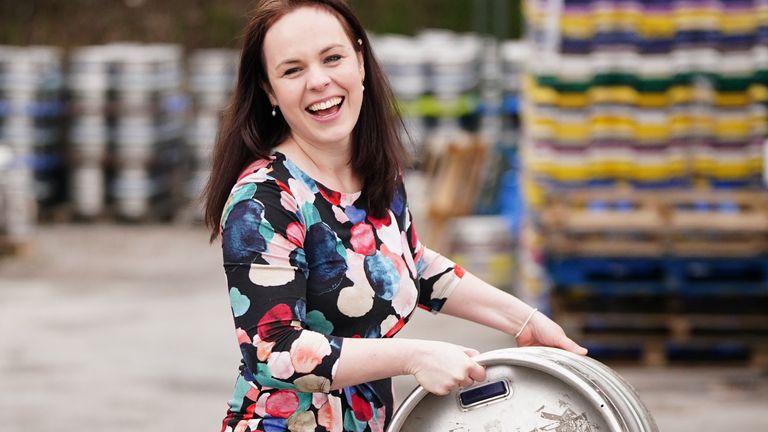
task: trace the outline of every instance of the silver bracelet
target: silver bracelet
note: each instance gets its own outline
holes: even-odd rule
[[[533,316],[538,310],[537,308],[533,308],[533,309],[528,316],[522,325],[520,329],[514,337],[516,339],[520,336],[525,328],[532,318]]]

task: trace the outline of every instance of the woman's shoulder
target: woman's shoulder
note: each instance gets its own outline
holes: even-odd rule
[[[229,199],[227,203],[227,208],[230,208],[243,201],[252,199],[256,197],[257,191],[261,199],[268,198],[274,195],[278,200],[280,196],[280,182],[275,179],[274,174],[274,156],[270,156],[269,158],[256,160],[247,165],[239,174],[237,180],[231,189]],[[272,192],[277,190],[277,194]]]
[[[285,206],[286,199],[292,201],[292,195],[283,174],[280,169],[275,166],[275,155],[268,158],[256,160],[247,165],[239,174],[236,182],[232,188],[222,216],[222,227],[226,224],[232,211],[239,207],[259,207],[258,213],[266,206],[274,207],[276,202],[281,206]]]
[[[266,181],[270,176],[270,174],[273,170],[275,156],[270,156],[269,158],[256,160],[247,165],[239,174],[233,189],[235,189],[247,183],[260,183]]]

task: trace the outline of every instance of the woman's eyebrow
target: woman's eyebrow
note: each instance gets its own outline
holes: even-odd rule
[[[322,50],[320,52],[321,55],[328,51],[332,50],[332,49],[341,47],[341,48],[345,47],[341,44],[333,44],[328,46]]]
[[[291,64],[300,63],[301,61],[297,59],[286,59],[278,64],[275,68],[275,71],[284,65]],[[345,46],[341,44],[332,44],[322,49],[319,53],[319,55],[321,55],[335,48],[342,48]]]

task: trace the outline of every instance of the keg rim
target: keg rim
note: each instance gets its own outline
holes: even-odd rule
[[[477,362],[486,366],[499,365],[516,366],[532,369],[554,377],[572,388],[587,400],[596,411],[601,413],[604,420],[612,430],[632,432],[654,432],[659,431],[649,412],[640,399],[633,387],[614,371],[596,360],[555,348],[543,347],[520,347],[496,350],[483,353],[473,358]],[[422,399],[431,394],[421,386],[417,386],[397,409],[386,432],[398,432],[404,425],[408,417]]]

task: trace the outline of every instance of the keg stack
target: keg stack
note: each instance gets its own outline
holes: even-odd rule
[[[414,153],[419,161],[431,151],[429,142],[436,140],[443,142],[478,131],[477,115],[481,69],[478,65],[482,57],[482,38],[469,34],[459,34],[444,30],[426,30],[414,37],[395,35],[379,35],[373,38],[374,47],[391,84],[399,103],[408,135],[415,146]]]
[[[522,89],[523,74],[530,55],[529,45],[526,41],[518,40],[508,40],[501,43],[499,49],[499,56],[501,67],[501,80],[502,102],[501,111],[503,120],[501,142],[518,144],[520,127],[519,108]]]
[[[61,137],[62,87],[61,54],[57,48],[36,46],[32,47],[0,47],[0,151],[4,153],[5,165],[3,169],[4,208],[6,215],[0,235],[15,243],[23,243],[32,233],[40,210],[44,210],[63,199],[61,187],[62,166]]]
[[[13,148],[0,142],[0,256],[9,253],[14,253],[18,248],[30,243],[36,222],[37,208],[36,202],[31,192],[33,180],[31,170],[24,165]]]
[[[558,1],[529,0],[525,5],[529,41],[535,54],[530,59],[524,81],[525,92],[523,155],[531,220],[535,223],[529,243],[540,247],[547,275],[552,284],[552,310],[570,333],[584,341],[593,353],[639,356],[648,364],[739,356],[758,364],[768,362],[768,339],[744,337],[765,330],[768,297],[768,198],[763,181],[763,148],[768,130],[766,63],[768,52],[768,2],[730,2],[562,0]],[[617,308],[624,308],[627,314],[610,315]],[[702,338],[704,333],[728,336]],[[705,320],[696,314],[712,314]]]
[[[428,55],[429,88],[432,99],[427,100],[425,110],[433,116],[435,122],[431,132],[432,138],[442,142],[452,141],[464,131],[477,131],[476,118],[480,86],[482,53],[482,39],[476,35],[466,34],[457,34],[442,30],[423,31],[419,36],[420,44]]]
[[[762,2],[709,2],[698,4],[681,1],[659,2],[624,2],[566,1],[554,20],[548,2],[528,1],[527,7],[532,39],[542,54],[534,58],[529,96],[532,102],[528,123],[533,149],[531,161],[532,170],[540,179],[561,184],[582,185],[624,182],[639,188],[706,186],[716,188],[758,188],[762,181],[762,141],[766,134],[766,57],[768,53],[768,5]]]
[[[200,195],[210,173],[211,157],[223,111],[227,104],[236,83],[237,65],[239,53],[235,50],[211,49],[203,49],[191,53],[188,64],[188,85],[192,100],[192,121],[186,139],[191,155],[192,173],[185,187],[187,201],[195,203],[191,219],[200,219],[204,213],[198,205]]]
[[[72,126],[70,132],[70,148],[72,156],[72,201],[75,215],[89,219],[109,214],[123,220],[141,220],[158,217],[165,218],[171,216],[180,199],[181,166],[184,159],[183,135],[187,101],[182,92],[181,48],[174,45],[111,44],[81,48],[72,54],[69,81],[73,104]]]
[[[428,88],[427,65],[427,57],[422,46],[411,37],[398,35],[383,35],[372,38],[376,53],[381,62],[398,102],[405,127],[403,134],[404,142],[413,144],[413,150],[417,157],[421,155],[427,127],[425,120],[419,107],[419,101],[427,94]]]
[[[487,42],[481,82],[480,123],[479,129],[484,141],[495,146],[496,156],[489,159],[488,173],[481,198],[478,203],[477,212],[485,214],[502,214],[509,220],[512,233],[518,233],[521,218],[520,211],[520,198],[518,174],[518,150],[520,138],[519,104],[521,87],[521,79],[528,52],[526,42],[517,40],[506,40],[501,42],[491,41]]]

